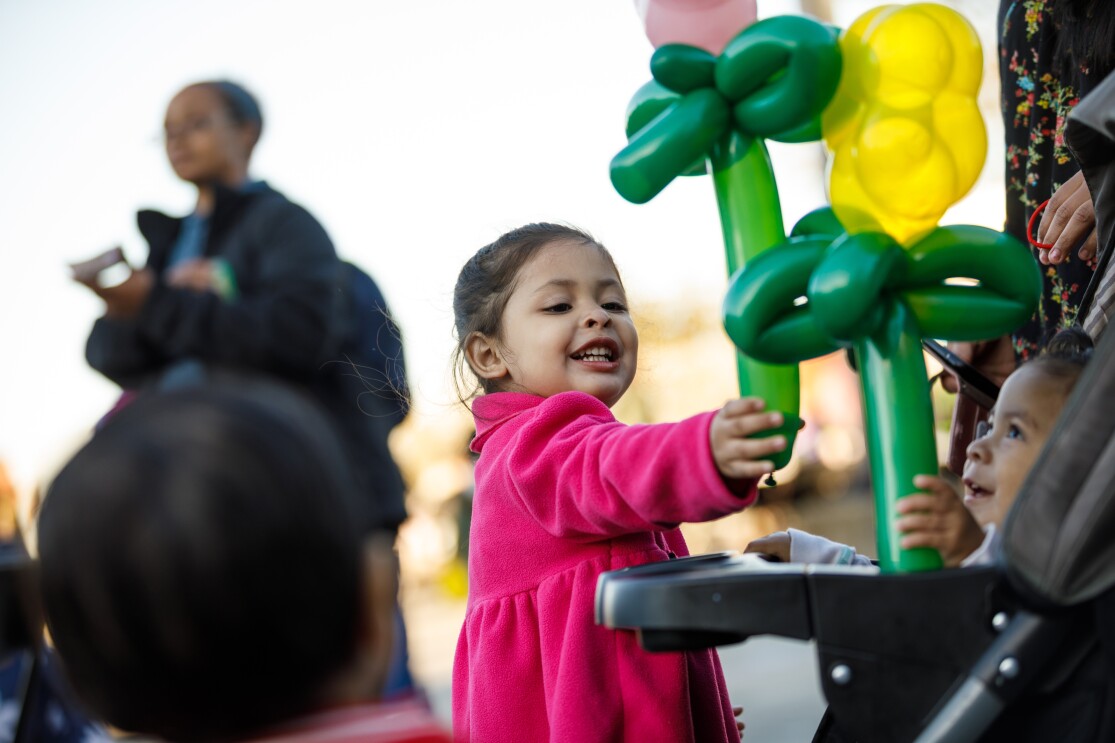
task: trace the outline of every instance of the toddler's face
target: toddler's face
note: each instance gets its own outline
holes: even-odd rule
[[[584,391],[612,407],[630,386],[636,369],[638,337],[627,308],[626,294],[610,261],[595,246],[561,240],[543,248],[520,271],[503,315],[498,345],[510,379],[501,380],[504,389],[530,392],[546,397],[565,391]]]
[[[970,444],[964,469],[965,504],[982,527],[992,523],[1000,526],[1051,432],[1067,398],[1064,383],[1052,378],[1037,365],[1027,365],[1012,374],[1003,386],[992,414],[990,431]]]

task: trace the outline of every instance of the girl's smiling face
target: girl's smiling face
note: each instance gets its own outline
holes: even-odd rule
[[[1068,391],[1065,382],[1048,375],[1038,363],[1023,366],[1009,377],[1003,386],[992,414],[990,431],[970,444],[963,475],[965,489],[964,502],[982,527],[990,523],[1001,525],[1028,474],[1045,444],[1067,399]]]
[[[480,376],[496,381],[501,390],[529,392],[545,397],[572,390],[588,393],[612,407],[632,383],[637,363],[638,337],[627,308],[626,294],[612,262],[594,245],[562,240],[546,246],[521,268],[503,313],[498,338],[482,338],[468,347],[469,363]]]

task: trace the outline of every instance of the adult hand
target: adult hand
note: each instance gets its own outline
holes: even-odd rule
[[[1010,335],[1005,335],[997,339],[975,342],[950,342],[946,345],[950,351],[975,368],[1000,387],[1006,379],[1017,367]],[[942,387],[952,393],[958,392],[959,386],[956,377],[946,371],[941,377]]]
[[[722,476],[727,479],[757,478],[774,470],[773,462],[762,457],[784,450],[787,444],[786,437],[779,435],[762,438],[748,438],[754,434],[781,426],[783,422],[783,415],[779,412],[762,412],[766,403],[761,399],[752,397],[729,401],[714,417],[710,427],[710,444],[716,466]]]
[[[791,544],[791,539],[787,531],[779,531],[751,541],[745,548],[744,553],[753,553],[764,554],[783,562],[790,562]]]
[[[1048,249],[1040,249],[1038,260],[1045,265],[1058,264],[1067,259],[1071,250],[1083,240],[1077,256],[1086,262],[1094,257],[1097,249],[1096,222],[1093,201],[1082,172],[1078,172],[1056,190],[1042,214],[1036,236],[1038,242],[1053,245]]]
[[[153,288],[155,281],[153,272],[148,269],[144,269],[137,271],[133,271],[129,278],[117,285],[109,287],[102,287],[94,283],[81,282],[88,286],[106,302],[106,317],[121,319],[131,319],[138,315]]]
[[[914,487],[930,492],[910,495],[899,500],[896,509],[900,516],[896,523],[898,531],[903,534],[900,544],[903,550],[925,547],[937,549],[946,567],[956,567],[969,555],[979,548],[984,538],[984,532],[964,505],[958,493],[941,477],[922,475],[914,478]]]
[[[178,264],[169,270],[166,280],[169,286],[200,292],[217,291],[217,275],[214,261],[207,259],[191,259]]]

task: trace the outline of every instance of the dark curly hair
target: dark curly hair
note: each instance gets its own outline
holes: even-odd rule
[[[1047,342],[1040,355],[1028,363],[1027,366],[1037,366],[1044,373],[1066,385],[1066,394],[1072,390],[1084,368],[1093,355],[1093,342],[1089,335],[1079,327],[1072,327],[1058,332]]]
[[[359,645],[364,536],[358,515],[362,498],[330,420],[312,402],[293,391],[253,379],[251,384],[193,389],[142,397],[115,416],[63,469],[45,497],[38,525],[41,587],[47,622],[65,670],[79,696],[97,716],[121,728],[179,742],[237,740],[276,722],[314,710],[323,688],[350,665]]]

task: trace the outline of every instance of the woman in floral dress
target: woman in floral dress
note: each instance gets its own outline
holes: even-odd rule
[[[1002,113],[1006,140],[1006,232],[1026,243],[1027,226],[1034,212],[1062,186],[1087,189],[1065,142],[1064,131],[1068,115],[1077,102],[1100,82],[1113,65],[1115,54],[1115,4],[1107,0],[1001,0],[998,16]],[[1053,251],[1033,249],[1042,266],[1044,292],[1035,316],[1012,336],[1015,357],[1023,361],[1037,352],[1047,338],[1076,320],[1077,308],[1095,268],[1095,240],[1089,223],[1077,216],[1082,237],[1072,249]],[[1035,227],[1034,237],[1051,244],[1059,230],[1050,230],[1054,214],[1050,210]],[[1090,199],[1082,199],[1090,216]]]

